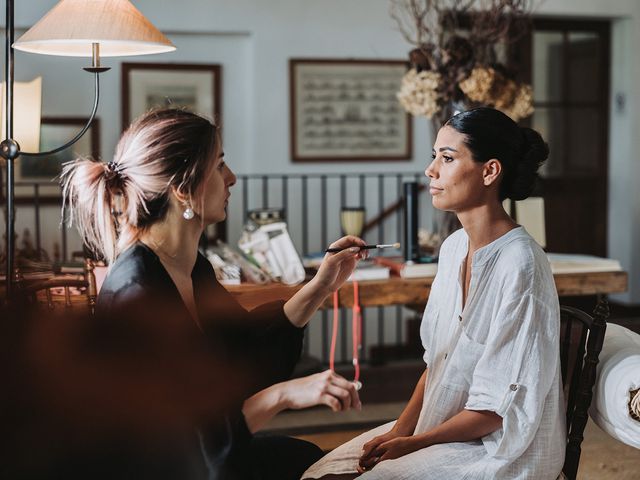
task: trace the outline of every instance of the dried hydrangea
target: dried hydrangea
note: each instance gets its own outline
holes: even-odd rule
[[[405,110],[415,116],[423,115],[430,118],[440,110],[439,101],[440,96],[438,89],[441,77],[438,73],[430,70],[425,70],[418,73],[415,69],[411,69],[403,77],[400,91],[396,94],[400,103]]]
[[[533,91],[530,85],[523,84],[518,89],[514,100],[510,106],[505,108],[500,108],[501,111],[511,117],[516,122],[531,115],[534,111],[533,104]]]
[[[471,72],[469,77],[459,83],[460,89],[471,101],[494,107],[511,117],[516,122],[532,114],[534,110],[532,90],[531,86],[526,84],[519,84],[503,75],[490,67],[476,67]]]
[[[493,68],[476,67],[472,69],[469,77],[459,83],[459,86],[463,93],[473,102],[485,103],[490,103],[490,95],[497,73]]]
[[[512,80],[501,77],[500,81],[495,81],[492,94],[493,100],[489,99],[490,102],[498,109],[502,111],[509,108],[514,102],[518,92],[519,88],[518,84]]]

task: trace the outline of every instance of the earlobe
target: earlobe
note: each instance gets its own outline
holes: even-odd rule
[[[174,186],[171,187],[171,192],[177,201],[181,204],[189,203],[191,199],[189,195],[184,194]]]
[[[185,220],[190,220],[195,217],[195,212],[193,209],[191,195],[186,195],[181,192],[176,188],[172,186],[171,188],[171,192],[175,201],[179,208],[182,212],[182,215]]]
[[[496,159],[491,159],[484,163],[483,174],[483,180],[485,186],[489,186],[497,181],[501,174],[502,168],[500,161]]]

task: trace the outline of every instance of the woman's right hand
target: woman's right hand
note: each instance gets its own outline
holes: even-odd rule
[[[347,380],[343,377],[330,370],[286,381],[281,384],[284,407],[291,409],[302,409],[324,404],[328,406],[334,411],[344,411],[352,408],[361,409],[361,404],[355,384]]]
[[[375,437],[371,440],[363,445],[363,452],[359,460],[358,469],[358,473],[363,473],[374,466],[378,461],[377,449],[380,445],[395,438],[407,436],[411,434],[411,432],[407,433],[401,432],[396,423],[391,430],[381,435]]]
[[[367,250],[361,250],[360,247],[366,246],[366,242],[360,238],[353,236],[344,236],[330,245],[329,248],[340,248],[344,250],[336,253],[327,253],[324,258],[316,274],[311,282],[316,284],[317,288],[322,291],[329,293],[333,292],[340,288],[349,277],[355,268],[359,260],[368,257]]]

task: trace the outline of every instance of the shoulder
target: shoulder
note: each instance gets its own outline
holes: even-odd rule
[[[511,240],[503,245],[496,260],[495,267],[503,279],[505,287],[518,295],[531,294],[535,297],[545,296],[546,294],[555,295],[555,286],[549,262],[543,250],[525,230],[521,228],[521,231],[516,233]]]
[[[456,252],[462,249],[466,250],[467,246],[467,235],[463,228],[460,228],[448,236],[443,242],[440,248],[439,255],[440,259],[444,258],[449,257],[456,254]]]
[[[98,299],[98,307],[110,305],[139,298],[154,291],[155,285],[162,274],[162,267],[158,258],[147,247],[140,243],[136,243],[120,255],[111,267],[102,287]]]
[[[518,267],[531,268],[535,266],[539,260],[538,250],[542,251],[540,248],[530,236],[524,232],[527,235],[518,235],[509,242],[504,244],[500,250],[498,258],[498,263],[507,263]]]
[[[546,255],[542,249],[528,233],[522,228],[518,228],[513,234],[509,240],[503,244],[500,250],[498,260],[501,263],[508,263],[512,265],[526,268],[548,267],[549,265]]]

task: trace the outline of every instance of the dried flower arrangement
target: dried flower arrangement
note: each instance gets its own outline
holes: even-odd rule
[[[517,81],[515,73],[509,70],[503,61],[498,60],[499,49],[516,41],[529,31],[532,0],[391,0],[391,17],[396,21],[406,41],[417,47],[409,53],[411,68],[403,79],[401,88],[397,95],[402,106],[413,115],[423,115],[432,119],[439,126],[453,113],[457,105],[468,107],[484,105],[495,107],[518,121],[533,113],[531,86]],[[470,20],[465,30],[460,23],[465,19]]]

